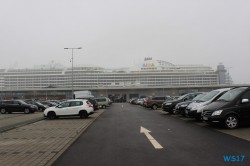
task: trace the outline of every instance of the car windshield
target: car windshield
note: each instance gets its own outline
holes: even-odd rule
[[[227,101],[228,102],[234,100],[241,92],[245,90],[245,88],[237,88],[232,90],[231,90],[227,92],[218,99],[218,101]]]
[[[185,95],[183,95],[179,97],[176,99],[173,100],[181,100],[186,97],[186,93]]]
[[[208,93],[200,99],[201,102],[205,102],[210,100],[220,92],[218,91],[212,91]]]
[[[193,101],[198,101],[199,100],[207,94],[203,93],[199,95],[197,95],[194,99],[193,97]]]

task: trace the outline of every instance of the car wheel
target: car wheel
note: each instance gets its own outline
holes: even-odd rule
[[[233,129],[237,128],[239,124],[239,120],[237,116],[233,115],[229,115],[225,118],[224,123],[226,128]]]
[[[79,114],[80,118],[87,118],[88,116],[87,112],[85,111],[81,111]]]
[[[3,107],[1,110],[1,114],[6,114],[6,111]]]
[[[29,114],[30,112],[30,111],[27,107],[24,111],[25,114]]]
[[[56,118],[56,114],[53,112],[49,112],[47,116],[50,120],[52,120]]]
[[[102,108],[105,109],[106,109],[106,105],[103,105]]]
[[[154,110],[156,110],[158,108],[157,105],[153,105],[152,108]]]

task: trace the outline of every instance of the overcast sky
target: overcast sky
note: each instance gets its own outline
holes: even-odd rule
[[[1,47],[0,52],[0,68],[31,68],[36,65],[43,64],[48,64],[53,60],[66,66],[70,67],[71,51],[62,49],[65,47],[82,47],[83,49],[74,51],[74,64],[87,64],[104,67],[129,67],[143,61],[144,57],[151,57],[155,59],[167,61],[174,64],[201,64],[210,66],[216,69],[216,65],[222,62],[226,67],[230,67],[230,73],[233,79],[234,83],[250,83],[250,0],[4,0],[0,1],[0,43]]]

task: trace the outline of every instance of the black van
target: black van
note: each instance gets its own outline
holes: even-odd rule
[[[238,127],[240,123],[246,122],[250,122],[250,87],[241,87],[230,90],[223,95],[216,101],[206,106],[203,110],[202,119],[208,122],[218,122],[222,124],[227,128],[233,129]]]

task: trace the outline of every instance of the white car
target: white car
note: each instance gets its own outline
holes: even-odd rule
[[[83,99],[74,99],[76,100],[71,100],[65,101],[56,106],[52,107],[50,107],[44,110],[44,117],[46,117],[50,119],[54,119],[61,116],[80,116],[80,118],[86,118],[90,115],[94,113],[93,105],[87,100]]]

